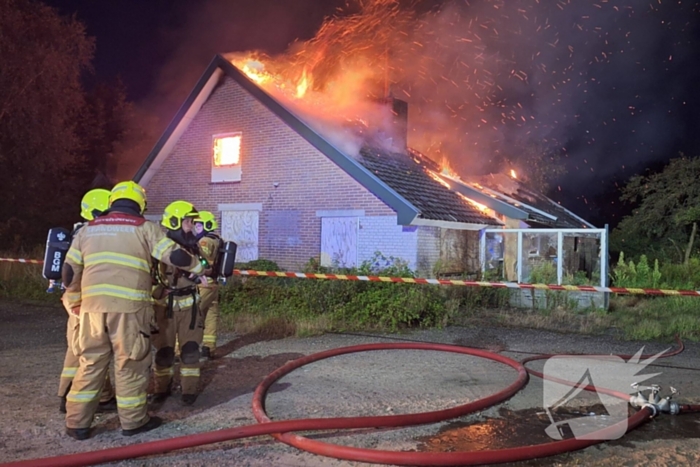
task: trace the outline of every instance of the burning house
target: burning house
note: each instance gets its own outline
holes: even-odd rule
[[[261,258],[273,260],[285,269],[296,270],[311,258],[320,258],[321,264],[352,267],[372,258],[375,252],[402,259],[422,276],[453,273],[475,277],[483,270],[479,255],[480,236],[486,228],[519,227],[593,227],[587,222],[542,195],[528,190],[516,181],[499,175],[465,181],[445,173],[439,164],[407,146],[407,103],[389,96],[370,101],[381,117],[381,123],[347,119],[342,126],[326,126],[261,85],[261,68],[243,66],[219,55],[215,57],[134,177],[148,190],[150,212],[160,213],[171,200],[188,199],[200,209],[217,213],[222,236],[239,244],[238,261],[245,262]],[[305,73],[295,88],[285,91],[303,95],[306,77]]]

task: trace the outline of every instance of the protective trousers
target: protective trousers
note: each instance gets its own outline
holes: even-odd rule
[[[177,339],[179,347],[180,363],[180,379],[182,394],[197,394],[200,375],[200,347],[203,336],[203,320],[199,306],[190,305],[181,307],[175,305],[174,309],[161,305],[154,306],[157,326],[159,330],[157,334],[153,333],[152,340],[156,350],[154,373],[154,392],[158,394],[170,392],[174,371],[175,344]]]
[[[153,316],[153,309],[150,305],[134,313],[99,313],[81,312],[80,317],[78,344],[80,351],[80,364],[67,399],[66,427],[78,429],[90,427],[99,401],[99,395],[105,382],[110,359],[114,356],[116,394],[118,413],[122,428],[128,430],[139,428],[149,421],[147,410],[147,396],[148,378],[151,364],[150,327]]]
[[[212,354],[216,348],[217,328],[219,314],[218,303],[218,285],[214,283],[206,286],[200,286],[199,288],[201,299],[200,307],[204,316],[204,323],[203,340],[202,345],[209,348]]]
[[[71,387],[73,379],[77,372],[79,365],[79,357],[73,351],[73,344],[77,343],[79,323],[79,318],[69,312],[66,332],[67,346],[64,362],[59,384],[58,397],[66,397]],[[105,382],[98,402],[106,402],[110,400],[114,397],[114,392],[108,371]]]

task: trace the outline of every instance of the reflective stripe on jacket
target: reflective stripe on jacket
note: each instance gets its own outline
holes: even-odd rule
[[[152,303],[152,282],[150,267],[152,257],[167,264],[171,264],[170,255],[181,247],[171,240],[159,226],[141,217],[119,212],[113,212],[95,219],[82,228],[76,235],[66,256],[66,263],[72,268],[74,276],[72,282],[68,284],[63,299],[68,309],[81,305],[81,311],[94,312],[135,312]],[[204,268],[197,258],[192,256],[189,265],[181,268],[199,275]]]

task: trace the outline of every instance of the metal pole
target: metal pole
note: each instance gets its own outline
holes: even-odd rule
[[[523,232],[518,230],[517,235],[517,256],[518,254],[517,261],[517,282],[522,284],[522,261],[523,259],[522,248]]]
[[[557,284],[562,286],[563,274],[563,232],[559,231],[557,234]]]
[[[600,285],[603,287],[606,287],[608,282],[608,226],[606,223],[605,228],[601,233],[600,248],[600,256],[601,254],[600,263],[601,281]]]
[[[482,281],[486,268],[485,260],[486,254],[486,230],[483,229],[479,231],[479,251],[481,267],[482,277]]]
[[[601,284],[603,287],[607,287],[609,280],[608,274],[609,266],[608,241],[609,225],[605,223],[605,227],[601,235]],[[609,309],[610,299],[610,293],[603,293],[603,307],[606,311]]]

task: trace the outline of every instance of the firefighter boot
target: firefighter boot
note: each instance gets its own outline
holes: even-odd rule
[[[112,397],[112,398],[104,402],[99,402],[99,403],[95,413],[117,412],[117,404],[116,397]]]
[[[87,440],[90,436],[90,428],[66,428],[66,434],[71,437],[77,440]]]
[[[156,393],[149,395],[149,402],[153,404],[160,404],[164,403],[167,398],[171,396],[172,392],[172,380],[168,384],[167,388],[165,392]]]
[[[198,396],[197,394],[183,394],[181,398],[181,401],[183,405],[189,406],[193,405],[196,400]]]
[[[152,430],[159,427],[162,423],[162,419],[158,417],[152,416],[154,417],[150,417],[149,421],[140,427],[134,429],[128,430],[122,430],[122,436],[132,436]]]

